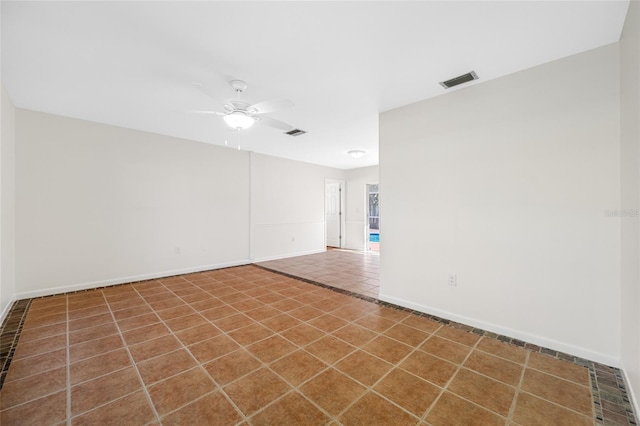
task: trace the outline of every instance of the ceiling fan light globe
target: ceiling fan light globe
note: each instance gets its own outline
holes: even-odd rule
[[[241,112],[236,112],[225,115],[223,118],[226,124],[232,128],[238,130],[245,130],[251,127],[255,122],[254,118]]]

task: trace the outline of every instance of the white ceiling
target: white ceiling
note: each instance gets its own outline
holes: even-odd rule
[[[475,69],[480,78],[466,87],[619,40],[629,1],[508,1],[266,2],[89,2],[11,2],[2,0],[2,81],[15,106],[204,142],[235,147],[276,156],[346,169],[378,164],[378,113],[448,92],[437,83]],[[220,117],[195,114],[190,110],[222,109],[222,105],[203,94],[193,83],[207,86],[222,100],[234,97],[227,81],[240,78],[250,85],[244,96],[250,103],[288,97],[296,106],[269,115],[310,133],[292,138],[273,128],[258,125],[240,134],[227,129]],[[345,153],[353,148],[368,151],[362,159],[352,159]]]

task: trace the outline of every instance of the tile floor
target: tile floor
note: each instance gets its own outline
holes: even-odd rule
[[[446,424],[591,425],[597,417],[589,368],[442,324],[424,317],[343,294],[252,266],[246,266],[142,282],[32,300],[0,396],[0,424],[92,424],[143,425],[147,424],[284,425],[442,425]]]
[[[293,276],[353,292],[369,297],[377,299],[379,294],[379,253],[357,251],[337,249],[330,249],[325,252],[257,263],[257,265]]]

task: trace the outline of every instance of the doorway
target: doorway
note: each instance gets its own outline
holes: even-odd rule
[[[325,179],[325,239],[327,247],[343,248],[343,219],[344,191],[343,192],[344,182],[329,179]]]
[[[380,252],[380,217],[379,194],[379,184],[367,184],[367,205],[368,217],[366,238],[367,236],[366,246],[369,251]]]

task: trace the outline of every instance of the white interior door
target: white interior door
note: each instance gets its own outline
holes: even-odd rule
[[[340,248],[341,246],[342,234],[341,223],[342,210],[341,183],[337,182],[335,183],[326,183],[325,188],[325,211],[326,233],[326,242],[327,246]]]

